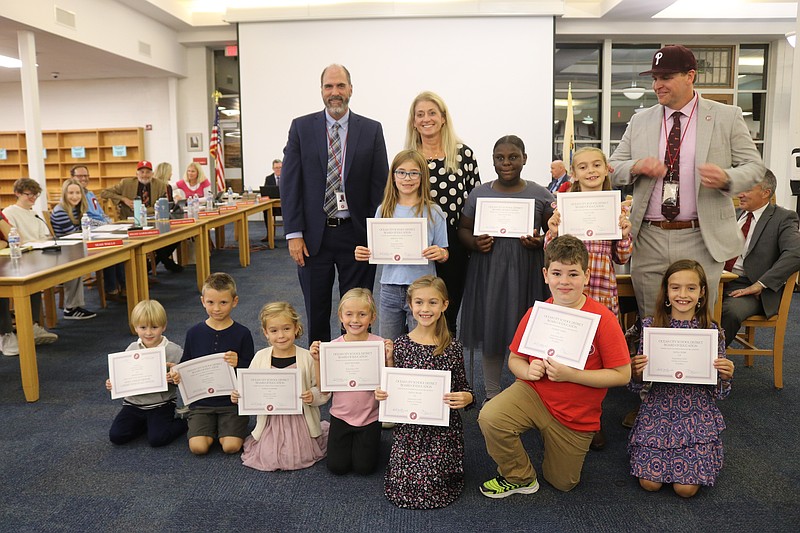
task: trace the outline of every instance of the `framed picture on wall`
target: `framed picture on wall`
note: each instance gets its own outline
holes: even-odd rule
[[[190,152],[199,152],[203,151],[203,134],[199,132],[192,133],[186,133],[187,151]]]

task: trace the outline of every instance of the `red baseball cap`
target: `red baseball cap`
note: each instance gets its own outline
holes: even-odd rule
[[[685,72],[698,69],[696,58],[691,50],[681,45],[671,45],[660,49],[653,56],[651,69],[640,73],[640,75],[663,74],[671,74]]]
[[[153,167],[151,162],[146,160],[143,160],[138,163],[137,170],[144,168],[148,169],[153,170]]]

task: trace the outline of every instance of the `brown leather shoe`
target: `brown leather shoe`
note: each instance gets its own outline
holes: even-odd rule
[[[632,428],[638,415],[638,408],[627,413],[623,419],[621,423],[623,427],[628,428]]]
[[[605,434],[602,428],[597,432],[595,434],[590,445],[590,449],[594,451],[599,451],[604,449],[607,442]]]

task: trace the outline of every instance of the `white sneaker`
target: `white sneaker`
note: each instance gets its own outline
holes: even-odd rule
[[[37,323],[34,323],[33,326],[34,340],[36,345],[49,344],[56,342],[58,339],[58,335],[54,333],[48,331]]]
[[[17,337],[15,333],[12,332],[4,334],[0,338],[0,351],[2,351],[3,355],[10,356],[19,356],[19,347]]]

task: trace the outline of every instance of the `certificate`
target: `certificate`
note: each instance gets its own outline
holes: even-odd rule
[[[385,350],[383,341],[363,341],[359,342],[324,342],[320,344],[320,390],[327,392],[332,391],[373,391],[380,385],[381,369],[385,367]]]
[[[510,237],[517,238],[533,234],[535,223],[535,199],[489,198],[477,198],[473,235],[487,235],[495,237]]]
[[[219,396],[229,396],[236,387],[236,378],[234,370],[224,359],[224,353],[217,353],[180,363],[173,368],[180,373],[180,381],[178,385],[181,396],[186,405],[205,398]]]
[[[427,226],[427,218],[398,219],[394,218],[367,218],[367,235],[368,247],[371,253],[369,261],[370,264],[395,264],[428,265],[428,260],[421,255],[423,250],[428,247]]]
[[[114,353],[108,354],[109,376],[112,384],[111,399],[117,399],[123,397],[158,392],[168,391],[165,347],[154,348]]]
[[[422,425],[443,426],[449,426],[450,408],[444,403],[444,394],[449,393],[451,385],[451,371],[406,369],[390,367],[385,367],[382,372],[381,381],[381,389],[387,392],[388,396],[386,400],[379,402],[379,421],[388,422]]]
[[[534,305],[519,346],[519,353],[543,359],[549,358],[576,369],[583,370],[585,366],[600,319],[600,315],[549,303],[537,301]]]
[[[621,196],[619,191],[601,191],[597,192],[586,192],[558,193],[557,198],[557,206],[561,216],[561,220],[558,230],[560,235],[570,234],[584,241],[601,240],[618,240],[622,238],[622,231],[619,225],[619,219],[621,212]]]
[[[237,378],[240,397],[238,401],[238,414],[243,415],[289,415],[302,414],[303,403],[300,397],[303,391],[299,369],[284,368],[286,369],[239,369]]]
[[[718,355],[719,332],[715,329],[681,329],[644,327],[643,352],[648,358],[648,362],[643,372],[643,381],[716,385],[719,374],[712,364]]]

